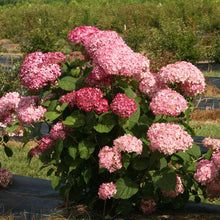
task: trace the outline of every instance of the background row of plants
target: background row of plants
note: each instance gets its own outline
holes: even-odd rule
[[[12,39],[16,43],[20,44],[22,52],[27,53],[38,51],[46,52],[51,51],[62,51],[66,53],[71,52],[73,48],[70,47],[66,38],[70,30],[78,26],[86,25],[95,26],[102,30],[114,30],[121,35],[132,49],[148,56],[151,61],[151,72],[156,71],[168,63],[172,63],[178,60],[183,60],[195,63],[201,60],[207,60],[211,62],[219,62],[220,56],[220,44],[219,40],[220,26],[220,1],[216,0],[162,0],[110,0],[88,0],[84,1],[78,0],[55,0],[57,1],[43,0],[39,1],[33,0],[22,0],[18,1],[12,0],[8,1],[0,0],[0,11],[1,15],[0,20],[0,38]]]

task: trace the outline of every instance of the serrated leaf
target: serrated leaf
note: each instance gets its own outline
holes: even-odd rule
[[[127,199],[131,197],[137,193],[138,191],[138,186],[137,184],[133,182],[127,177],[123,178],[121,178],[117,180],[115,184],[116,186],[117,192],[113,197],[116,199]]]
[[[87,160],[94,151],[95,149],[95,144],[91,142],[85,140],[84,142],[84,140],[82,141],[78,144],[78,148],[81,160],[82,159],[83,159]]]
[[[101,116],[97,125],[93,126],[93,127],[97,132],[102,133],[107,133],[111,131],[117,123],[116,119],[115,121],[115,116],[111,114],[106,114],[102,116]]]
[[[52,121],[58,118],[59,116],[60,118],[61,113],[55,112],[54,111],[52,112],[53,111],[44,113],[44,116],[47,120]]]
[[[70,156],[74,159],[76,158],[77,152],[77,148],[75,147],[69,147],[68,150]]]
[[[190,148],[188,148],[187,153],[192,156],[196,158],[200,157],[201,155],[200,147],[198,145],[192,144],[194,145]]]
[[[77,79],[79,78],[74,78],[70,76],[67,76],[65,77],[60,80],[58,80],[58,84],[60,88],[66,91],[70,91],[77,90],[79,87],[81,83],[81,80]]]

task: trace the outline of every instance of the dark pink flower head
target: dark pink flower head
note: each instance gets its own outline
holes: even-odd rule
[[[80,43],[84,44],[89,38],[89,37],[95,33],[99,32],[100,30],[98,28],[91,26],[83,26],[79,27],[74,28],[76,29],[71,30],[68,36],[68,40],[73,43]]]
[[[204,138],[202,142],[203,145],[209,149],[213,150],[211,151],[216,151],[220,150],[220,139],[213,138],[207,137],[208,138]]]
[[[177,116],[181,114],[181,112],[183,112],[188,108],[186,99],[180,94],[177,92],[168,88],[169,89],[163,89],[158,92],[152,99],[151,104],[150,102],[150,107],[154,114],[155,115],[160,115]]]
[[[156,209],[156,204],[155,200],[151,198],[146,198],[148,199],[142,199],[140,204],[140,208],[143,213],[147,215],[148,215],[155,211]]]
[[[5,168],[1,167],[0,168],[0,187],[6,187],[10,184],[12,183],[12,173]]]
[[[104,200],[112,198],[116,193],[117,191],[115,184],[112,182],[108,182],[110,183],[102,183],[99,188],[99,193],[98,191],[99,198]]]
[[[162,152],[167,155],[170,155],[176,152],[182,151],[186,151],[189,147],[192,147],[193,141],[192,137],[178,125],[177,124],[167,123],[153,123],[149,129],[147,133],[148,138],[151,143],[149,147],[152,151],[158,150],[158,151]]]
[[[50,131],[50,137],[54,140],[59,139],[57,138],[62,138],[64,140],[66,137],[66,126],[60,121],[58,122],[54,125],[53,126]]]
[[[119,169],[121,169],[122,165],[121,159],[121,155],[120,151],[115,148],[110,148],[109,146],[105,146],[100,150],[98,155],[99,159],[99,165],[101,168],[105,168],[111,173]]]
[[[45,54],[50,62],[55,64],[59,64],[59,62],[65,63],[66,59],[66,55],[62,52],[49,52]]]
[[[88,112],[89,111],[94,110],[99,114],[103,112],[106,112],[108,108],[106,100],[103,99],[103,93],[99,88],[85,87],[83,88],[82,88],[76,92],[76,104],[78,108]]]
[[[51,53],[45,54],[44,54],[40,52],[36,52],[29,54],[25,59],[20,70],[19,78],[22,85],[28,87],[28,89],[32,91],[36,91],[41,88],[45,87],[50,82],[54,82],[62,73],[59,66],[58,62],[63,60],[63,56],[61,59],[60,54]]]
[[[184,191],[184,187],[182,183],[181,179],[177,173],[177,183],[175,189],[175,191],[167,191],[161,190],[164,196],[169,197],[167,196],[174,197],[175,197],[179,195],[181,193],[182,195]]]
[[[44,113],[48,110],[42,106],[37,106],[37,102],[38,96],[29,96],[25,97],[22,97],[20,101],[16,110],[17,116],[19,120],[23,123],[29,123],[36,122],[44,118]]]
[[[134,152],[138,154],[140,154],[142,153],[143,145],[142,141],[139,139],[135,137],[130,135],[131,134],[126,134],[122,136],[116,139],[115,139],[113,143],[115,148],[116,148],[120,151],[131,153]]]
[[[205,79],[203,74],[197,67],[190,63],[189,62],[181,61],[182,62],[177,62],[173,64],[169,64],[166,66],[161,68],[159,72],[159,81],[166,84],[172,83],[179,84],[181,88],[185,95],[190,96],[194,96],[201,93],[205,90]]]
[[[201,185],[206,185],[210,183],[219,177],[218,169],[217,168],[213,161],[210,161],[206,159],[203,159],[197,163],[196,166],[197,169],[195,175],[194,173],[194,178],[195,178],[197,182],[201,183]]]
[[[73,108],[76,103],[76,91],[71,91],[73,92],[68,93],[60,98],[59,100],[62,104],[64,103],[68,103],[66,102],[70,103],[67,105],[71,108]]]
[[[111,109],[113,113],[122,117],[123,118],[129,118],[133,113],[137,111],[137,106],[135,102],[132,98],[128,98],[125,94],[119,93],[118,93],[113,100],[110,106]]]
[[[54,145],[56,141],[53,139],[52,139],[50,135],[49,135],[42,137],[39,143],[38,148],[39,152],[41,153],[45,151],[45,150],[50,148]]]
[[[32,157],[36,157],[40,154],[42,153],[39,148],[38,146],[34,148],[30,151],[30,156]]]
[[[4,124],[9,124],[13,123],[15,118],[14,119],[14,114],[13,114],[18,106],[19,103],[21,99],[20,95],[16,92],[10,92],[0,98],[0,122],[2,122]]]
[[[85,61],[85,57],[81,51],[74,51],[69,55],[68,59],[70,62],[74,60],[83,61]]]

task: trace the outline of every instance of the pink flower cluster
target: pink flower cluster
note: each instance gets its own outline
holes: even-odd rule
[[[119,93],[118,93],[113,100],[110,106],[111,109],[113,113],[122,117],[123,118],[129,118],[133,113],[137,111],[137,106],[135,102],[132,98],[128,98],[125,94]]]
[[[44,113],[48,110],[42,106],[37,106],[37,102],[38,96],[29,96],[25,97],[22,97],[19,103],[18,104],[16,111],[18,119],[23,123],[30,123],[35,122],[44,118]]]
[[[180,86],[180,87],[186,96],[194,96],[201,93],[205,90],[205,80],[204,76],[200,70],[195,66],[189,62],[181,61],[182,62],[177,62],[173,64],[170,64],[164,67],[162,67],[158,74],[158,78],[160,82],[168,85],[169,83],[173,83],[181,85]]]
[[[73,91],[69,93],[68,92],[65,96],[61,97],[59,101],[62,103],[67,102],[69,102],[69,106],[72,108],[73,108],[75,104],[78,108],[88,112],[89,111],[93,110],[100,114],[104,112],[107,112],[109,109],[108,101],[107,100],[103,98],[103,93],[99,88],[85,87],[77,91]]]
[[[37,90],[46,86],[49,82],[53,82],[62,74],[60,69],[59,62],[65,62],[66,57],[63,53],[59,52],[51,53],[47,53],[45,54],[41,52],[35,52],[30,54],[25,58],[25,59],[20,70],[19,78],[22,85],[26,86],[29,90],[33,91],[37,91]]]
[[[114,140],[113,145],[114,143],[114,147],[115,147],[120,151],[131,153],[134,152],[137,154],[141,154],[142,153],[143,145],[142,141],[136,137],[134,137],[129,134],[125,134],[125,135],[118,138]]]
[[[110,183],[102,183],[99,188],[99,193],[98,191],[99,198],[104,200],[109,199],[114,196],[117,192],[117,190],[115,184],[112,182],[108,182]]]
[[[10,184],[12,184],[12,173],[5,168],[1,167],[0,168],[0,187],[6,187]]]
[[[121,158],[121,152],[126,152],[130,153],[134,152],[138,154],[140,154],[142,153],[143,145],[142,141],[139,139],[135,137],[133,137],[129,134],[126,134],[118,138],[113,141],[113,147],[106,146],[104,147],[100,150],[98,155],[99,159],[99,166],[103,168],[106,168],[109,172],[113,172],[119,169],[121,169],[122,165]]]
[[[176,186],[175,191],[167,191],[161,190],[164,196],[168,197],[169,196],[174,198],[175,197],[179,195],[181,193],[182,195],[184,191],[184,187],[182,183],[181,179],[177,173],[177,182]]]
[[[33,158],[33,156],[37,156],[43,152],[47,149],[51,148],[54,144],[55,146],[56,141],[58,138],[62,138],[64,140],[66,137],[66,133],[67,129],[66,126],[59,121],[52,127],[50,131],[50,135],[47,135],[41,138],[41,140],[39,142],[38,146],[34,148],[30,151],[30,154]]]
[[[219,176],[219,172],[216,166],[213,161],[210,161],[206,159],[204,159],[200,161],[196,164],[196,167],[197,169],[194,175],[194,178],[202,185],[206,185],[212,182],[218,178]]]
[[[177,92],[168,88],[169,89],[163,89],[158,92],[152,99],[151,104],[150,102],[150,107],[154,114],[155,115],[161,115],[176,116],[180,115],[180,113],[185,111],[188,108],[186,99],[181,95]]]
[[[108,146],[104,146],[99,152],[98,156],[99,158],[99,165],[101,168],[105,168],[111,173],[119,169],[121,169],[122,165],[121,159],[121,155],[120,151],[116,148],[112,148]]]
[[[207,137],[208,138],[204,138],[202,142],[203,145],[209,149],[213,150],[211,151],[216,151],[220,150],[220,139],[218,139]]]
[[[142,199],[140,204],[140,208],[143,213],[147,215],[148,215],[155,211],[156,209],[156,203],[154,199],[150,198],[146,199]]]
[[[191,136],[178,125],[177,124],[167,123],[153,123],[149,129],[147,133],[147,135],[151,143],[149,147],[152,151],[158,150],[158,151],[162,152],[167,155],[170,155],[176,152],[182,151],[186,151],[189,147],[192,147],[193,140]]]

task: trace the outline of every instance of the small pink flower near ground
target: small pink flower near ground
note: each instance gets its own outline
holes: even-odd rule
[[[142,153],[143,145],[142,141],[139,139],[130,135],[131,134],[125,134],[125,135],[118,138],[114,140],[113,145],[114,143],[114,147],[115,147],[120,151],[131,153],[134,152],[138,154],[140,154]]]
[[[167,196],[174,197],[175,197],[179,195],[181,193],[182,195],[184,191],[184,187],[182,183],[181,179],[177,173],[177,183],[175,189],[175,191],[167,191],[161,190],[164,196],[169,197]]]
[[[105,168],[111,173],[119,169],[121,169],[122,165],[121,159],[121,155],[120,151],[115,148],[110,148],[109,146],[105,146],[100,150],[98,155],[99,159],[99,165],[101,168]]]
[[[113,113],[122,117],[123,118],[129,118],[133,113],[137,111],[137,106],[135,102],[132,98],[128,98],[125,94],[119,93],[118,93],[113,100],[110,106],[111,109]]]
[[[0,187],[6,187],[10,184],[12,184],[12,173],[5,168],[1,167],[0,168]]]
[[[213,161],[210,161],[206,159],[203,159],[197,163],[196,166],[197,169],[194,175],[194,179],[195,178],[197,182],[201,183],[201,185],[206,185],[210,183],[219,177],[219,173],[217,168]]]
[[[142,199],[140,204],[140,208],[143,213],[147,215],[149,215],[156,210],[156,201],[155,203],[154,199],[150,198],[146,199]]]
[[[104,200],[112,198],[116,193],[117,191],[115,184],[112,182],[108,182],[110,183],[102,183],[99,188],[99,193],[98,191],[99,198]]]
[[[208,138],[204,138],[202,142],[203,145],[209,149],[213,150],[211,151],[216,151],[220,150],[220,139],[218,139],[207,137]]]
[[[151,104],[150,102],[150,107],[154,114],[155,115],[160,115],[177,116],[181,114],[181,112],[183,112],[188,108],[186,99],[180,94],[177,92],[168,88],[169,89],[163,89],[158,92],[152,99]]]

